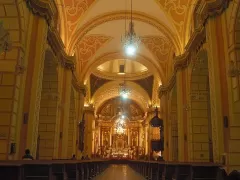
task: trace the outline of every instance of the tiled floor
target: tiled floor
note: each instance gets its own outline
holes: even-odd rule
[[[112,165],[100,175],[95,178],[94,180],[145,180],[145,179],[129,167],[126,165]]]

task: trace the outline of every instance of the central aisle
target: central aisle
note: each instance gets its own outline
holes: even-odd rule
[[[126,165],[111,165],[108,169],[94,179],[95,180],[145,180],[144,178],[129,167]]]

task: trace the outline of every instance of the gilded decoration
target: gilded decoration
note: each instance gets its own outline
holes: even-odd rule
[[[96,110],[106,101],[111,98],[114,98],[119,96],[119,83],[118,82],[114,82],[112,83],[108,83],[106,84],[102,87],[98,89],[92,98]],[[135,101],[139,104],[140,104],[142,109],[146,110],[146,109],[148,106],[149,102],[149,98],[147,94],[142,88],[137,85],[133,83],[127,83],[127,85],[130,89],[131,92],[129,98]]]
[[[86,35],[88,36],[84,36],[82,40],[78,43],[77,43],[76,47],[77,57],[78,61],[79,71],[83,71],[82,70],[85,66],[88,61],[101,47],[112,39],[111,37],[103,35]]]
[[[143,119],[144,115],[144,112],[140,106],[134,101],[130,99],[127,101],[121,101],[121,98],[117,97],[116,97],[105,102],[98,110],[97,114],[99,118],[99,119],[104,120],[112,121],[116,115],[117,114],[122,110],[124,111],[124,113],[130,121],[133,120],[139,120]]]
[[[98,57],[91,60],[82,71],[82,75],[85,81],[90,75],[90,72],[91,74],[93,68],[97,68],[97,67],[105,62],[115,59],[124,59],[125,57],[122,52],[111,52],[100,55],[99,57]],[[137,54],[135,59],[134,60],[142,64],[148,68],[149,70],[150,68],[155,75],[155,73],[159,76],[164,80],[165,78],[164,72],[162,66],[161,66],[155,61],[141,54]],[[144,75],[140,77],[142,78],[147,77]],[[105,77],[106,79],[106,76],[102,76]],[[100,76],[101,78],[101,75]]]

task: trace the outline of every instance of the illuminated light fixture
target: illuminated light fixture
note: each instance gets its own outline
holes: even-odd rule
[[[124,75],[125,73],[125,65],[119,65],[119,70],[118,74],[120,75]]]
[[[120,117],[123,119],[126,117],[123,115]]]
[[[129,24],[129,28],[128,31],[125,32],[125,36],[123,37],[122,38],[123,48],[127,56],[134,56],[136,53],[138,49],[140,43],[140,39],[136,34],[134,28],[134,24],[132,14],[132,0],[131,1],[131,19]]]
[[[125,83],[121,84],[120,85],[120,93],[119,91],[120,96],[124,99],[127,99],[129,97],[130,93],[130,92],[126,87]]]

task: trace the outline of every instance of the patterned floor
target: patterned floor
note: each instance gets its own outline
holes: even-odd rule
[[[105,171],[100,175],[95,178],[94,180],[145,180],[144,178],[129,167],[126,165],[112,165]]]

